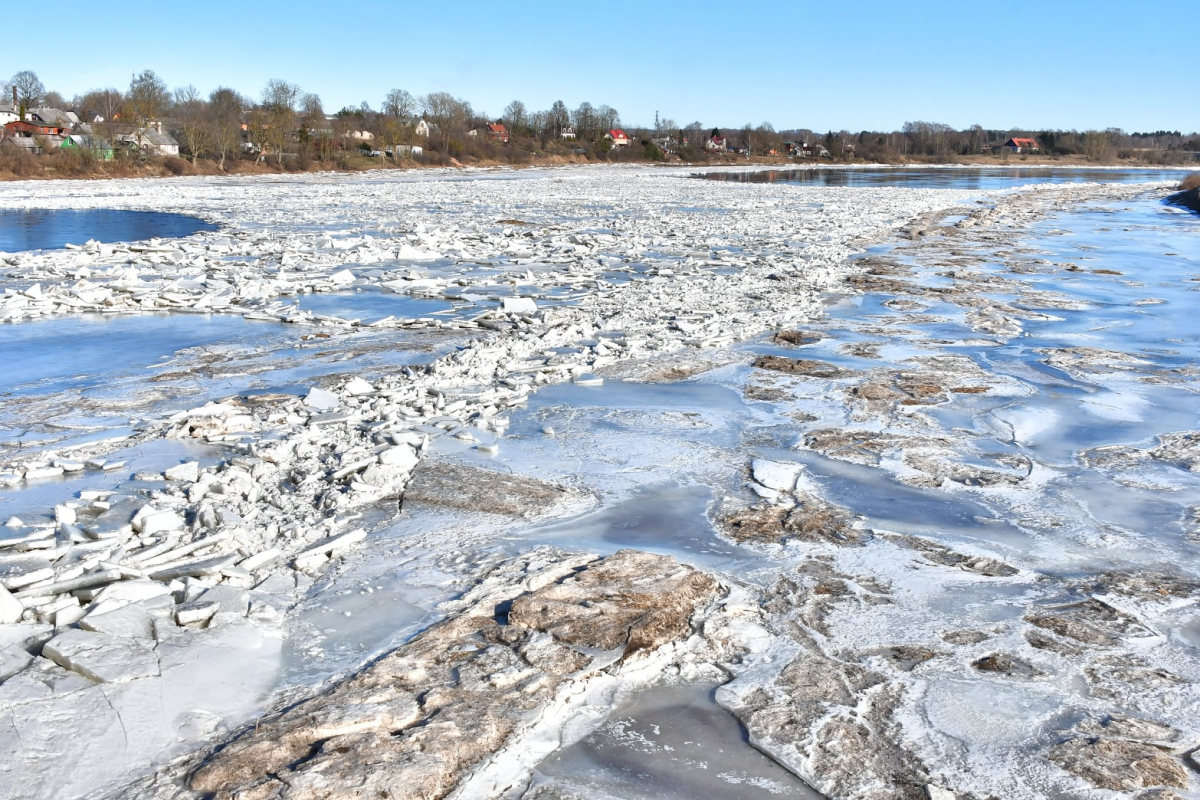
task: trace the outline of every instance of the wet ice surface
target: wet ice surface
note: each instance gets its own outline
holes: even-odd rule
[[[712,686],[664,686],[642,691],[614,710],[607,721],[594,732],[543,761],[535,773],[533,786],[541,789],[538,798],[585,797],[654,800],[665,797],[701,797],[723,800],[770,798],[818,798],[822,796],[767,757],[752,750],[738,721],[714,702]]]
[[[0,448],[75,445],[123,433],[133,421],[240,393],[280,392],[303,395],[313,383],[342,373],[366,369],[386,371],[432,360],[453,346],[453,337],[438,333],[361,329],[336,329],[332,332],[305,325],[288,326],[229,315],[172,314],[114,315],[89,314],[41,320],[0,328],[6,345],[7,368],[0,378]]]

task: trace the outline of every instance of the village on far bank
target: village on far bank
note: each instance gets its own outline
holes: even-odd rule
[[[1032,163],[1131,163],[1157,165],[1193,164],[1200,158],[1200,136],[1173,131],[1128,134],[1115,128],[1097,132],[988,130],[976,125],[962,130],[932,122],[908,122],[899,131],[828,131],[824,135],[805,128],[778,130],[769,122],[726,129],[695,122],[681,125],[656,113],[653,126],[628,126],[613,107],[585,102],[571,110],[561,100],[541,112],[514,100],[496,117],[476,111],[469,102],[440,91],[417,97],[397,88],[390,91],[377,111],[366,102],[328,115],[319,97],[283,80],[269,80],[258,101],[223,86],[204,97],[192,85],[169,91],[163,80],[148,69],[132,79],[129,90],[97,89],[69,100],[43,86],[34,73],[25,70],[0,83],[0,176],[33,177],[117,174],[126,166],[158,169],[161,174],[186,174],[197,171],[359,169],[387,163],[394,166],[459,166],[602,161],[692,163],[1003,163],[1011,159]]]

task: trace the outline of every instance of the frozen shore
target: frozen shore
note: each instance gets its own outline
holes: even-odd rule
[[[271,661],[293,602],[372,538],[403,501],[484,513],[487,519],[568,518],[597,503],[595,486],[570,474],[496,473],[482,459],[506,454],[515,416],[546,385],[596,386],[621,375],[677,381],[741,359],[739,344],[816,318],[846,282],[915,303],[923,294],[847,259],[867,241],[930,235],[940,211],[966,205],[956,231],[1006,235],[1067,204],[1146,191],[1131,187],[1047,187],[972,207],[973,194],[943,190],[851,190],[712,184],[657,170],[568,170],[480,180],[367,180],[120,182],[96,198],[89,184],[4,188],[0,207],[45,204],[187,210],[226,226],[185,241],[4,256],[0,316],[13,322],[73,313],[221,312],[297,324],[331,349],[352,348],[361,329],[437,331],[457,348],[430,363],[359,373],[331,372],[321,385],[268,394],[244,394],[146,419],[125,439],[6,456],[0,481],[45,492],[57,476],[84,476],[103,483],[10,524],[0,546],[5,672],[0,697],[12,711],[10,768],[0,779],[12,789],[48,780],[27,739],[47,754],[80,746],[58,720],[88,712],[125,732],[124,747],[91,751],[98,773],[46,786],[47,796],[89,792],[235,728],[269,698],[269,667],[248,667],[243,686],[219,688],[214,712],[194,687],[207,673],[189,655],[207,647],[215,663]],[[749,588],[734,574],[703,575],[705,589],[648,648],[597,642],[526,615],[484,630],[469,602],[534,604],[549,590],[565,617],[604,602],[626,615],[630,601],[575,591],[580,556],[558,551],[492,562],[491,578],[436,613],[448,620],[317,700],[321,722],[302,709],[271,719],[267,742],[329,751],[281,786],[260,785],[257,750],[233,747],[189,777],[201,792],[251,786],[263,796],[343,793],[362,778],[333,755],[373,749],[381,734],[401,748],[372,777],[394,787],[423,774],[430,796],[518,796],[536,765],[580,718],[596,719],[614,698],[662,678],[732,682],[717,697],[745,723],[755,744],[832,797],[1040,795],[1095,778],[1100,761],[1179,785],[1180,761],[1144,749],[1182,753],[1197,731],[1150,727],[1195,707],[1194,676],[1176,648],[1146,645],[1145,636],[1185,612],[1192,588],[1169,582],[1167,608],[1139,598],[1074,600],[1038,617],[1042,648],[1016,627],[990,643],[988,612],[969,620],[955,607],[927,616],[948,594],[996,586],[1012,598],[1033,592],[1037,559],[976,542],[961,551],[919,536],[866,530],[806,479],[799,461],[763,458],[749,466],[749,496],[714,514],[724,531],[777,559],[777,578]],[[915,425],[922,443],[901,443],[950,379],[982,394],[1024,390],[954,359],[930,360],[894,388],[781,352],[758,355],[759,394],[779,400],[814,379],[853,393],[831,405],[808,449],[838,459],[848,415],[908,461],[896,474],[913,485],[1002,485],[1024,467],[960,470],[965,460]],[[1156,709],[1133,725],[1100,757],[1084,737],[1030,751],[965,722],[976,712],[957,695],[934,707],[913,700],[948,691],[982,670],[1031,679],[1065,669],[1047,653],[1119,685],[1109,696]],[[528,707],[488,695],[501,708],[491,740],[434,771],[411,757],[407,735],[445,706],[470,710],[461,678],[442,676],[444,702],[392,696],[385,719],[374,687],[396,659],[407,664],[406,692],[421,694],[422,671],[483,636],[501,650],[471,644],[487,692],[526,691]],[[453,308],[441,316],[347,320],[306,312],[285,299],[351,287],[446,300]],[[203,443],[229,455],[181,462],[111,486],[113,451],[165,440]],[[974,291],[963,304],[979,336],[1019,337],[1027,310]],[[1063,713],[1043,697],[1042,707],[1013,712],[1014,731]],[[161,773],[138,791],[173,797],[186,770]],[[448,601],[487,572],[467,567],[435,592]],[[1102,638],[1103,659],[1081,661],[1075,624]],[[672,563],[626,555],[648,576],[679,573]],[[1123,675],[1172,675],[1132,690]],[[841,619],[867,610],[870,623],[847,632]],[[152,700],[173,685],[183,694],[170,705]],[[1020,786],[1020,770],[1037,770],[1037,787]],[[618,645],[630,658],[593,660]],[[451,556],[455,545],[421,540]],[[1024,468],[1035,485],[1051,476]]]

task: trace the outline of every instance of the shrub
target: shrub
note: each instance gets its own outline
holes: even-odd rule
[[[1180,190],[1188,190],[1200,188],[1200,172],[1191,172],[1184,178],[1179,187]]]
[[[181,158],[173,156],[167,156],[163,162],[163,167],[174,176],[181,176],[189,173],[189,165],[187,161]]]

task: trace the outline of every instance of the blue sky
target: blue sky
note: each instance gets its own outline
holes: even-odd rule
[[[444,90],[495,116],[514,98],[537,110],[561,98],[571,109],[584,100],[617,108],[626,124],[652,124],[656,111],[682,125],[698,119],[706,126],[738,126],[769,121],[778,128],[895,129],[910,119],[983,127],[1173,129],[1200,131],[1200,112],[1192,63],[1200,29],[1200,2],[1168,0],[1145,6],[1109,0],[1008,3],[964,2],[712,3],[635,0],[626,4],[559,2],[327,2],[263,0],[237,3],[164,3],[133,11],[106,4],[77,5],[52,13],[24,2],[5,12],[5,29],[26,34],[7,37],[0,55],[0,76],[32,68],[47,87],[67,95],[108,86],[127,89],[131,73],[151,68],[172,87],[193,84],[204,93],[225,84],[256,98],[269,78],[282,78],[320,95],[328,111],[366,101],[378,109],[387,90],[398,86],[416,95]]]

